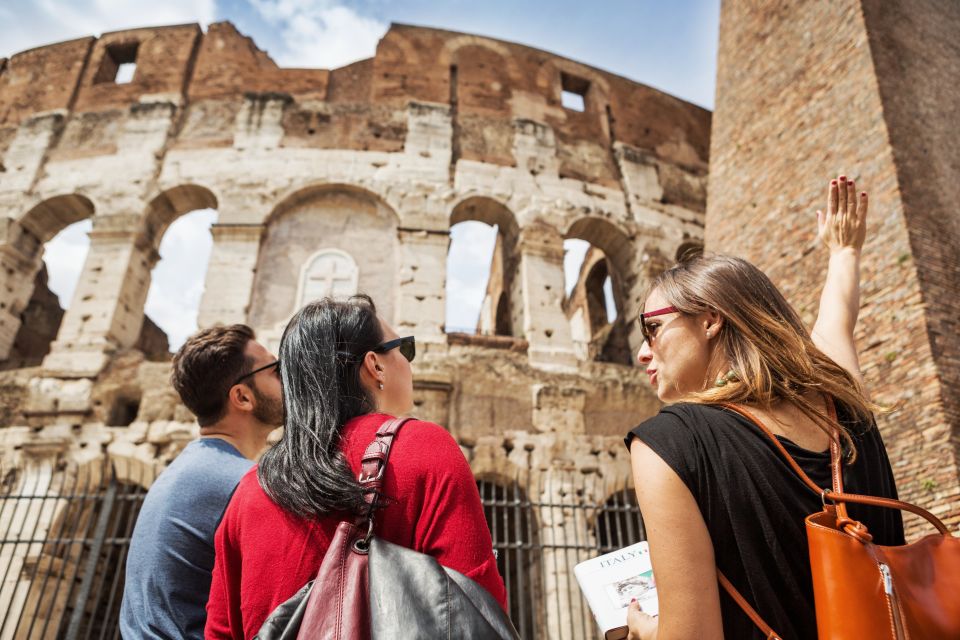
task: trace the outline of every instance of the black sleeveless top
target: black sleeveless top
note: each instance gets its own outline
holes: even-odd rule
[[[664,407],[659,414],[634,428],[625,439],[628,449],[635,436],[657,453],[679,476],[695,498],[712,539],[718,567],[768,624],[786,640],[817,638],[813,593],[804,517],[822,509],[821,500],[796,475],[768,437],[749,420],[732,411],[716,406],[683,403]],[[856,462],[843,468],[844,491],[893,498],[897,497],[892,470],[876,424],[853,424],[838,405],[838,418],[851,430],[858,454]],[[905,544],[900,511],[860,505],[848,505],[849,515],[867,525],[877,544],[890,545]],[[778,435],[779,440],[817,486],[831,487],[830,452],[811,452]],[[735,640],[764,637],[732,599],[721,589],[721,605],[725,638]]]

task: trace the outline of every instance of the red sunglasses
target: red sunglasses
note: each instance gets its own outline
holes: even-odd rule
[[[639,313],[639,321],[641,332],[647,344],[652,346],[654,340],[661,324],[647,325],[646,319],[662,315],[679,312],[679,310],[673,306],[669,306],[660,309],[645,313]]]

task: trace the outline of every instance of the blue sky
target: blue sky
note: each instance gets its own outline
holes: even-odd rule
[[[212,21],[230,20],[283,66],[333,68],[374,55],[376,44],[391,22],[421,25],[483,35],[543,49],[635,80],[712,110],[713,105],[720,0],[615,0],[594,2],[499,0],[120,0],[4,0],[0,6],[0,57],[45,44],[132,27],[198,22],[204,27]],[[163,260],[155,270],[146,312],[169,334],[173,348],[196,328],[196,311],[203,288],[203,274],[211,243],[208,229],[215,216],[206,211],[182,217],[168,232],[160,251]],[[468,225],[452,233],[452,258],[448,271],[448,326],[473,327],[485,284],[493,237],[491,231]],[[69,304],[87,247],[88,221],[67,229],[45,247],[51,285],[65,307]],[[586,247],[570,241],[565,265],[569,281],[575,276]]]

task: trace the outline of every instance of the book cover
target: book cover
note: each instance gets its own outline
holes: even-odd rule
[[[627,609],[632,599],[636,599],[642,611],[652,615],[658,615],[658,605],[655,582],[650,561],[648,543],[641,542],[577,564],[574,570],[578,583],[606,640],[619,640],[627,636],[626,620]]]

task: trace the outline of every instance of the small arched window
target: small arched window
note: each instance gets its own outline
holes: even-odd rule
[[[358,266],[350,255],[337,249],[324,249],[314,254],[305,264],[302,270],[297,299],[298,308],[311,301],[327,297],[336,298],[346,298],[357,293],[359,274]]]

